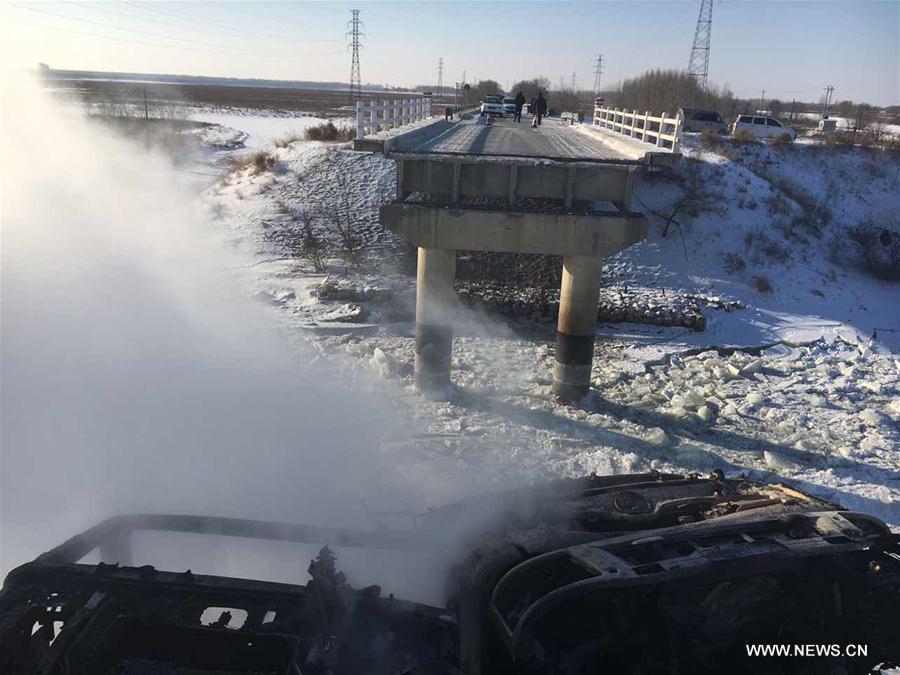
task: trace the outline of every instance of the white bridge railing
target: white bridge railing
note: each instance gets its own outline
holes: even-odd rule
[[[683,124],[683,120],[680,113],[674,117],[667,117],[666,113],[654,117],[650,112],[640,113],[636,110],[628,111],[599,106],[594,109],[593,125],[647,143],[676,152],[679,151]]]
[[[378,101],[374,99],[368,102],[356,101],[356,138],[361,139],[384,130],[389,130],[427,118],[432,116],[432,99],[427,97],[422,97],[413,99],[402,99]]]

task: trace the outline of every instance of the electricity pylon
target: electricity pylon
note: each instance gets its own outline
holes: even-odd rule
[[[347,48],[352,49],[352,59],[350,81],[350,98],[351,104],[361,98],[361,76],[360,69],[359,50],[361,46],[360,38],[365,36],[359,29],[363,25],[359,18],[360,9],[351,9],[352,18],[348,23],[348,30],[346,34],[350,41]]]
[[[689,61],[688,72],[696,81],[702,91],[706,92],[708,81],[708,72],[711,36],[712,12],[712,0],[701,0],[701,5],[696,27],[694,39]]]

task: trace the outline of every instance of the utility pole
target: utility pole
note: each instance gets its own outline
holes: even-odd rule
[[[144,107],[145,119],[149,119],[147,92],[146,85],[143,88],[143,97]]]
[[[361,80],[359,54],[359,50],[361,46],[360,39],[365,34],[360,31],[360,27],[363,25],[359,18],[360,9],[352,9],[351,14],[352,18],[348,23],[348,30],[346,34],[350,41],[348,48],[352,49],[352,58],[350,82],[350,101],[353,103],[361,98]]]
[[[443,78],[444,68],[444,62],[442,57],[440,57],[438,67],[438,98],[442,97]]]
[[[598,55],[597,61],[594,68],[593,72],[595,76],[594,83],[594,89],[595,97],[599,96],[600,92],[601,79],[602,71],[602,62],[603,58],[602,55]]]
[[[761,93],[760,106],[760,111],[764,111],[765,109],[765,89],[763,89]]]
[[[712,0],[701,0],[701,5],[696,26],[694,38],[689,61],[688,74],[694,78],[702,92],[706,93],[708,82],[708,71],[711,37],[712,11]]]
[[[834,88],[831,84],[824,88],[825,94],[823,104],[822,119],[827,119],[830,108],[832,96]]]

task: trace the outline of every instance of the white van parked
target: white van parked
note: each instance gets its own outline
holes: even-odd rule
[[[781,122],[774,118],[765,116],[751,115],[739,115],[732,127],[732,135],[745,131],[758,138],[778,138],[785,135],[789,137],[792,142],[796,137],[796,131],[789,127],[784,126]]]

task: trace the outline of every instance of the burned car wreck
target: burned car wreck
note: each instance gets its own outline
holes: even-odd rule
[[[299,525],[192,516],[123,516],[108,520],[9,573],[0,594],[0,673],[92,674],[257,673],[320,675],[506,674],[527,673],[865,672],[900,661],[900,538],[874,517],[841,508],[782,485],[763,485],[717,473],[707,477],[652,473],[566,480],[465,500],[426,514],[413,531],[355,531]],[[130,537],[148,529],[323,545],[310,564],[308,584],[296,585],[155,569],[131,558]],[[378,586],[354,588],[339,570],[342,548],[379,548],[418,553],[443,549],[454,559],[446,576],[444,608],[384,596]],[[748,657],[746,644],[864,644],[866,653],[798,659]],[[100,554],[100,563],[82,562],[92,552]],[[246,617],[238,627],[232,620],[237,611]]]

